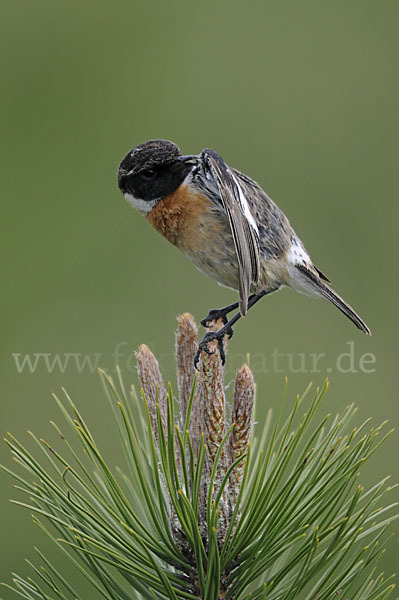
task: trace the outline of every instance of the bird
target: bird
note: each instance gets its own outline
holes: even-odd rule
[[[202,351],[211,353],[208,344],[216,339],[223,365],[225,360],[223,337],[233,335],[233,326],[263,297],[285,286],[305,294],[329,300],[364,333],[371,334],[370,329],[349,304],[334,291],[327,276],[315,266],[308,252],[283,212],[257,183],[245,174],[229,166],[214,150],[206,148],[198,155],[183,155],[176,144],[168,140],[156,139],[139,144],[127,153],[118,167],[118,186],[128,203],[141,213],[154,228],[188,257],[200,271],[215,279],[219,284],[238,291],[238,301],[219,309],[211,309],[201,323],[206,328],[216,319],[222,319],[223,325],[218,331],[208,331],[199,344],[195,359],[196,367]],[[236,310],[236,314],[229,320],[228,315]]]

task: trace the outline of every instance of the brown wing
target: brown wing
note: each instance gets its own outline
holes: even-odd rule
[[[239,302],[241,315],[246,316],[248,300],[251,283],[258,281],[260,268],[259,261],[259,240],[257,227],[246,200],[244,191],[239,179],[218,154],[212,150],[207,149],[202,152],[205,163],[218,187],[223,206],[227,214],[234,241],[239,267]]]

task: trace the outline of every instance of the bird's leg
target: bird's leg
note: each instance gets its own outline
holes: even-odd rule
[[[217,339],[220,356],[223,364],[225,363],[225,354],[223,342],[225,334],[230,339],[234,333],[233,326],[242,316],[240,312],[238,312],[217,331],[207,332],[199,344],[194,360],[195,369],[197,366],[201,352],[203,351],[209,354],[213,353],[208,349],[208,343]],[[248,300],[248,310],[265,295],[269,293],[267,290],[260,293],[251,295]],[[225,307],[230,308],[229,312],[235,308]],[[237,302],[235,306],[239,306]],[[210,314],[214,311],[210,311]],[[216,316],[220,318],[220,315]]]
[[[213,352],[209,350],[208,345],[212,340],[217,340],[220,355],[223,365],[225,362],[225,354],[223,342],[225,335],[228,335],[229,340],[231,338],[234,332],[232,326],[239,320],[242,314],[239,311],[233,318],[228,321],[217,331],[207,332],[199,344],[198,349],[195,356],[194,361],[195,368],[197,368],[198,363],[200,355],[202,351],[206,352],[208,354],[212,354]]]
[[[211,309],[206,317],[200,321],[201,325],[205,327],[209,327],[212,322],[221,319],[225,325],[228,321],[227,317],[228,313],[238,308],[239,302],[234,303],[219,309]]]
[[[239,302],[234,303],[226,306],[219,309],[211,309],[206,317],[200,321],[201,325],[204,327],[209,327],[214,320],[222,319],[223,323],[227,324],[228,320],[227,318],[227,314],[238,308]],[[249,297],[248,302],[253,298],[256,294],[254,294]]]

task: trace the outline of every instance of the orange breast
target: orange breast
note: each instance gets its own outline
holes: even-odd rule
[[[193,252],[198,251],[202,248],[205,241],[209,236],[220,234],[220,222],[215,218],[212,208],[212,202],[200,193],[192,192],[187,185],[181,184],[177,190],[160,201],[147,215],[148,220],[154,228],[173,244],[184,252]]]

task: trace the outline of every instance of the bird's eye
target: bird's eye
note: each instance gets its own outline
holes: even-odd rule
[[[140,176],[143,180],[148,181],[149,181],[155,178],[156,172],[154,169],[146,169],[140,173]]]

